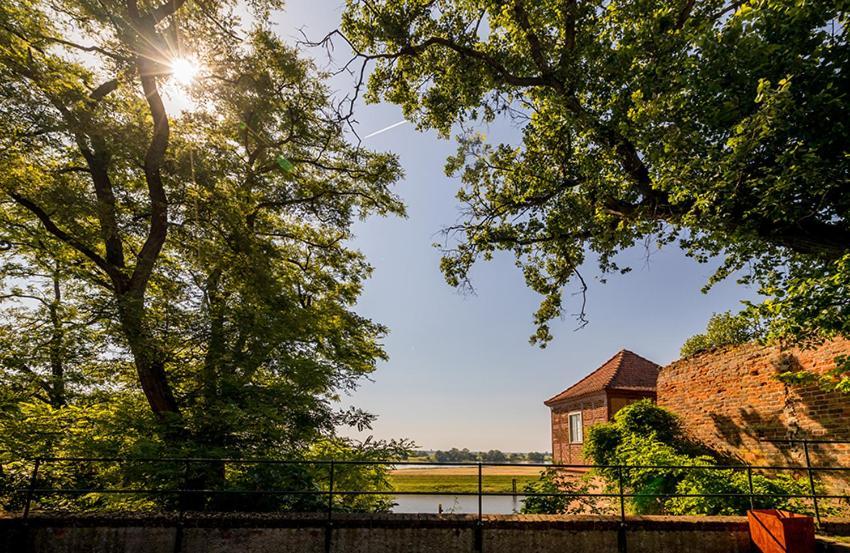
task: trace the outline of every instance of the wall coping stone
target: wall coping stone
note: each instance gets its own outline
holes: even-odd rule
[[[323,527],[328,523],[327,513],[187,513],[182,516],[178,513],[143,514],[139,513],[75,513],[71,514],[51,513],[34,513],[25,520],[18,515],[0,514],[0,527],[28,526],[33,527],[169,527],[178,525],[202,528],[306,528]],[[477,525],[477,514],[463,514],[333,513],[332,522],[335,527],[404,528],[468,528]],[[619,529],[620,518],[616,516],[572,515],[483,515],[483,523],[489,529],[512,529],[522,527],[532,527],[536,529],[592,530]],[[627,516],[626,521],[629,530],[662,531],[734,531],[746,528],[748,519],[742,516]],[[827,532],[835,534],[850,534],[850,519],[826,518],[823,525]]]

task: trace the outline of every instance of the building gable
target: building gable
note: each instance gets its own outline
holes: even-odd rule
[[[584,378],[555,396],[544,402],[549,407],[569,399],[601,391],[619,390],[641,392],[654,392],[659,371],[661,367],[657,364],[630,351],[623,349]]]

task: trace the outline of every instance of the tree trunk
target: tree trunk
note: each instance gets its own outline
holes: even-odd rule
[[[165,360],[166,356],[161,347],[151,335],[145,325],[143,299],[131,294],[123,294],[119,300],[119,315],[122,329],[133,357],[141,387],[152,410],[159,419],[166,419],[170,414],[179,415],[179,408],[168,381],[165,369]]]

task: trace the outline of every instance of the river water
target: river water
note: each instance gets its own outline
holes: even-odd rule
[[[468,514],[478,514],[478,496],[456,496],[448,494],[434,495],[407,495],[397,496],[393,499],[397,505],[393,508],[393,512],[400,513],[439,513],[441,505],[443,513]],[[524,496],[486,496],[482,498],[482,514],[512,514],[518,512],[522,507]]]

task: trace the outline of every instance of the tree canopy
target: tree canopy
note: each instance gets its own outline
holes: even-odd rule
[[[532,341],[544,344],[551,339],[549,321],[571,309],[584,322],[584,305],[564,305],[565,286],[587,290],[580,268],[595,259],[604,273],[629,270],[617,263],[617,253],[636,244],[678,244],[696,260],[723,259],[708,285],[734,274],[743,282],[756,284],[767,300],[751,308],[769,321],[768,336],[808,339],[849,331],[850,223],[848,78],[847,7],[845,2],[689,0],[558,1],[545,0],[348,0],[341,30],[360,62],[376,64],[369,80],[368,99],[399,103],[407,119],[447,137],[457,131],[458,153],[447,161],[446,172],[461,179],[462,222],[449,230],[459,241],[446,247],[442,267],[449,284],[464,285],[473,264],[501,250],[512,251],[529,287],[543,295]],[[522,129],[518,143],[489,143],[479,128],[503,116]]]
[[[680,355],[685,358],[716,347],[745,344],[760,337],[761,329],[755,326],[751,320],[741,314],[733,314],[729,311],[722,313],[715,313],[709,320],[704,333],[697,334],[687,339],[680,349]]]
[[[129,0],[14,0],[0,4],[0,238],[3,244],[0,372],[4,385],[2,401],[4,448],[32,456],[80,452],[89,455],[150,455],[156,453],[220,456],[282,456],[303,452],[333,437],[336,425],[368,426],[372,416],[356,409],[342,411],[333,403],[340,393],[353,388],[386,355],[380,343],[386,329],[352,310],[371,266],[348,242],[357,217],[405,213],[391,186],[402,174],[394,155],[369,151],[346,139],[347,112],[332,99],[321,74],[297,50],[280,41],[265,22],[277,2],[250,2],[257,24],[248,27],[236,15],[238,3]],[[189,62],[200,69],[192,84],[180,85],[172,73]],[[395,456],[405,444],[391,443],[382,451]]]

